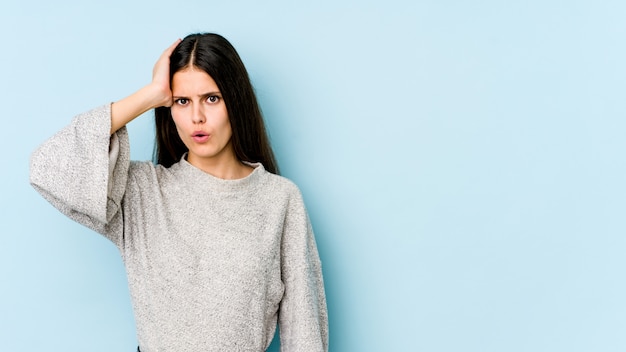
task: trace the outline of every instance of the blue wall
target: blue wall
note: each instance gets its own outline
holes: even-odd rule
[[[98,2],[10,1],[0,4],[0,94],[3,104],[1,145],[5,162],[1,173],[0,300],[0,351],[131,351],[136,344],[133,319],[123,266],[115,248],[106,240],[64,218],[28,186],[28,159],[32,150],[76,114],[127,95],[149,81],[153,64],[167,44],[193,31],[218,31],[236,45],[252,75],[284,174],[300,185],[313,221],[324,266],[329,307],[332,351],[626,351],[626,326],[626,186],[626,118],[626,4],[621,1],[328,1],[300,4],[284,1],[191,1],[105,1]],[[147,115],[130,124],[133,158],[149,159],[152,148],[152,121]]]

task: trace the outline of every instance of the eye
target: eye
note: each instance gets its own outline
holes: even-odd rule
[[[220,101],[220,97],[215,95],[212,95],[207,97],[207,102],[213,104],[218,103]]]
[[[188,104],[189,100],[185,98],[179,98],[175,100],[175,103],[178,105],[183,105],[183,106]]]

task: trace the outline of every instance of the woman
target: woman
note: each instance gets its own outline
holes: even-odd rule
[[[320,262],[311,226],[298,188],[289,180],[276,175],[278,171],[248,75],[236,51],[227,40],[217,34],[194,34],[176,42],[163,53],[154,67],[152,82],[126,98],[77,116],[70,124],[37,149],[31,157],[31,184],[61,212],[107,237],[118,247],[125,262],[136,320],[138,339],[142,352],[171,351],[264,351],[269,345],[279,322],[282,351],[326,351],[328,347],[327,313]],[[157,165],[147,162],[130,162],[126,123],[154,107],[157,131]]]

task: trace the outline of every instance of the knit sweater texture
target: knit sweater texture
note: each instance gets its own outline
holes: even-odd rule
[[[251,164],[255,170],[245,178],[233,180],[219,179],[191,165],[184,159],[168,168],[148,162],[131,162],[128,134],[124,127],[110,136],[110,104],[76,116],[70,124],[39,147],[31,156],[30,184],[49,202],[67,216],[103,235],[117,246],[125,263],[136,322],[138,339],[142,352],[265,351],[269,345],[279,323],[281,351],[328,351],[328,323],[321,265],[312,229],[299,189],[288,179],[267,172],[261,164]]]

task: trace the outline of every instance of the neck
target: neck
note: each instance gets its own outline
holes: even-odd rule
[[[187,156],[187,161],[192,165],[205,172],[220,179],[231,180],[243,178],[249,175],[254,169],[254,168],[242,162],[233,156],[234,157],[223,159],[225,158],[216,158],[206,159],[194,157],[193,153]]]

